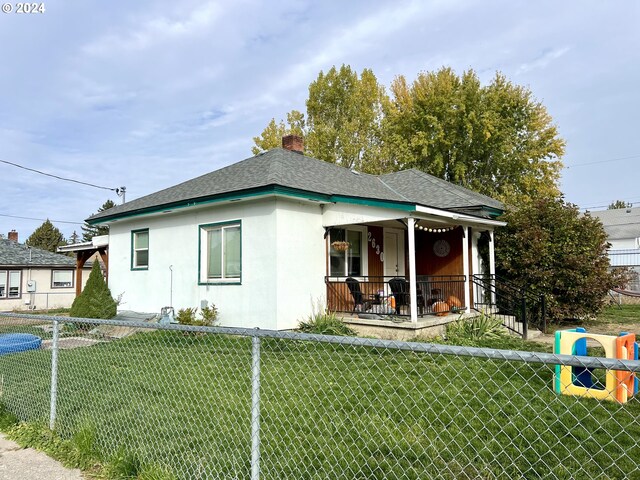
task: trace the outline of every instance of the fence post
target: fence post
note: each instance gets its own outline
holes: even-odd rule
[[[259,480],[260,476],[260,338],[256,336],[252,338],[252,384],[251,397],[252,401],[251,410],[251,437],[252,441],[251,460],[251,480]]]
[[[523,329],[523,339],[526,340],[528,339],[528,327],[527,323],[526,306],[526,299],[525,290],[522,291],[521,308],[522,327]]]
[[[51,385],[50,408],[50,416],[49,427],[52,431],[54,429],[56,417],[57,397],[58,355],[59,322],[54,320],[53,325],[52,351],[51,370]]]

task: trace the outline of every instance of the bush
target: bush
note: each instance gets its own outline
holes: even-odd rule
[[[200,316],[198,319],[196,315],[198,307],[179,309],[175,319],[182,325],[199,326],[212,326],[216,323],[218,315],[218,311],[214,304],[207,306],[201,308]]]
[[[446,332],[447,339],[455,343],[457,339],[463,343],[468,340],[472,341],[483,340],[496,340],[507,336],[508,333],[502,324],[501,320],[493,317],[484,313],[480,314],[471,318],[460,318],[456,321],[447,325]]]
[[[109,319],[115,316],[117,312],[117,304],[105,282],[98,261],[95,260],[88,280],[81,294],[73,302],[69,315],[71,317],[86,318]]]
[[[496,231],[496,259],[497,273],[536,294],[544,294],[546,298],[548,321],[559,322],[566,318],[578,318],[599,313],[604,305],[608,291],[626,282],[627,271],[609,270],[607,235],[599,219],[581,214],[576,206],[565,202],[562,198],[539,200],[510,209],[501,219],[507,222],[507,226]]]
[[[356,332],[344,323],[343,319],[338,317],[335,312],[330,311],[319,304],[313,307],[311,314],[306,321],[300,321],[298,331],[305,333],[309,333],[329,335],[348,336],[355,336]]]

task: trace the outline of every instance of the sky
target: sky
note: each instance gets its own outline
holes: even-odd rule
[[[398,74],[412,81],[418,73],[450,66],[459,73],[472,67],[486,84],[499,70],[515,83],[527,86],[548,110],[567,144],[561,186],[567,200],[592,211],[620,199],[640,205],[640,66],[640,2],[630,1],[375,1],[259,1],[76,0],[43,1],[44,13],[16,14],[16,2],[9,3],[13,12],[0,14],[0,160],[107,188],[125,187],[128,201],[250,157],[253,140],[272,118],[281,119],[292,109],[304,110],[309,84],[323,70],[346,63],[358,71],[369,67],[386,88]],[[22,242],[48,217],[68,237],[108,199],[121,202],[115,191],[66,182],[0,163],[2,193],[0,205],[0,234],[16,229]]]

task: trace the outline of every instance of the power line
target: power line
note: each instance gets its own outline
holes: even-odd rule
[[[564,167],[568,169],[579,166],[585,166],[597,164],[613,162],[618,161],[631,159],[636,158],[640,158],[640,154],[635,154],[637,155],[633,155],[624,157],[620,157],[585,163],[580,163]]]
[[[30,217],[18,216],[6,214],[0,214],[0,217],[6,217],[20,219],[32,220],[39,221],[44,221],[48,220],[54,223],[74,224],[75,225],[84,225],[84,223],[80,222],[63,221],[37,218]]]
[[[3,160],[0,160],[0,162],[33,172],[46,176],[54,178],[61,180],[75,183],[93,187],[95,188],[113,191],[117,193],[121,189],[101,186],[90,183],[77,180],[71,179],[48,173],[35,169],[23,166],[16,163],[11,162]]]

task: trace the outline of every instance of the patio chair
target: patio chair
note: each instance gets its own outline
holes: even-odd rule
[[[409,285],[406,279],[399,277],[395,277],[388,281],[389,286],[394,296],[396,308],[396,314],[400,316],[401,307],[410,305],[410,296]],[[418,312],[422,315],[425,305],[425,300],[420,288],[417,284],[416,288]]]
[[[372,301],[368,300],[365,300],[364,296],[361,290],[359,281],[356,279],[351,277],[347,277],[345,281],[350,292],[353,298],[354,302],[353,312],[359,311],[364,312],[371,308]]]

